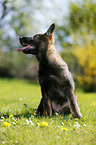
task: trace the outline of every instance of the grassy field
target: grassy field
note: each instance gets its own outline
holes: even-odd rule
[[[80,107],[83,118],[79,120],[76,117],[75,119],[70,115],[66,117],[63,117],[65,116],[59,114],[55,114],[52,118],[46,117],[36,117],[35,112],[35,110],[32,110],[28,108],[23,105],[25,103],[32,107],[33,108],[37,108],[37,107],[39,103],[41,94],[40,92],[40,88],[37,84],[33,84],[24,80],[14,80],[0,79],[0,145],[6,144],[9,145],[16,145],[14,144],[23,145],[75,145],[96,145],[96,93],[85,93],[79,90],[76,91],[76,95],[78,96],[78,103]]]

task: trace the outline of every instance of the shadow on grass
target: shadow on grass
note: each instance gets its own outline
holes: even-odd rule
[[[26,104],[22,104],[26,107],[25,108],[22,112],[23,113],[17,113],[19,112],[14,113],[14,117],[19,118],[23,118],[21,117],[28,118],[33,117],[37,118],[41,118],[45,116],[42,116],[34,114],[35,112],[36,114],[37,109],[33,108],[32,108]],[[49,118],[56,117],[57,117],[57,114],[63,117],[65,118],[63,119],[68,119],[68,121],[70,117],[70,121],[71,120],[75,119],[73,117],[69,115],[65,115],[62,113],[63,114],[58,113],[54,113],[52,116],[52,117],[47,116],[47,115],[44,117],[49,117]],[[4,113],[1,113],[0,111],[0,117],[1,119],[3,115],[4,118],[9,118],[10,114],[9,110],[8,112]]]
[[[55,114],[52,115],[52,117],[50,117],[46,115],[47,116],[34,115],[34,114],[36,111],[36,109],[33,110],[29,111],[31,110],[26,110],[25,112],[18,114],[19,113],[12,115],[15,117],[20,119],[23,118],[27,118],[34,117],[39,119],[44,118],[49,118],[49,119],[53,117],[54,118],[62,118],[62,116],[64,120],[70,120],[68,119],[73,120],[74,120],[74,117],[73,117],[69,115],[64,116],[64,114],[58,114],[58,116]],[[8,119],[10,115],[10,114],[11,113],[7,112],[4,114],[0,112],[0,118],[1,120],[2,116],[6,119]]]
[[[64,116],[63,114],[59,114],[58,116],[54,114],[53,113],[52,117],[46,116],[34,115],[34,112],[28,112],[30,111],[18,114],[12,115],[15,117],[20,119],[23,118],[28,118],[29,120],[30,117],[34,117],[40,119],[44,117],[45,118],[49,118],[49,119],[53,117],[56,118],[60,117],[59,118],[65,117],[62,119],[67,120],[74,120],[74,117],[70,116],[66,115],[68,116]],[[0,113],[0,118],[1,120],[2,116],[6,119],[8,119],[10,115],[8,112],[6,114]]]
[[[26,107],[25,108],[22,112],[23,113],[17,113],[19,112],[14,113],[14,117],[18,118],[25,117],[23,118],[28,118],[32,116],[32,115],[37,116],[33,114],[35,113],[37,109],[32,108],[27,105],[28,104],[22,104]],[[3,115],[4,118],[9,118],[10,114],[10,112],[8,111],[5,113],[1,113],[0,111],[0,117],[1,119]]]
[[[27,111],[24,112],[19,114],[18,113],[14,114],[14,117],[19,118],[23,118],[21,117],[28,118],[32,116],[36,116],[34,114],[35,111],[31,111],[31,112],[27,110]],[[0,117],[1,119],[3,115],[4,118],[9,118],[10,114],[9,112],[4,113],[4,114],[0,112]],[[34,110],[36,110],[35,108]]]

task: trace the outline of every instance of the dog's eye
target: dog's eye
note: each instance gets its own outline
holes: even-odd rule
[[[32,38],[39,38],[39,35],[36,35]]]
[[[37,38],[39,38],[39,35],[37,35]]]

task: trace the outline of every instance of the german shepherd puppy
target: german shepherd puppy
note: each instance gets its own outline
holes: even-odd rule
[[[80,118],[82,117],[79,107],[77,103],[77,98],[75,94],[74,93],[74,82],[71,74],[68,69],[68,67],[65,61],[61,58],[54,45],[54,36],[55,24],[53,23],[49,28],[46,33],[42,34],[36,34],[35,36],[31,37],[20,37],[20,42],[23,47],[24,48],[17,49],[17,51],[21,51],[26,54],[31,54],[35,55],[39,62],[39,82],[41,87],[42,97],[42,98],[39,105],[37,110],[37,114],[43,115],[45,116],[46,114],[50,116],[52,116],[52,114],[57,112],[60,113],[64,113],[64,115],[71,113],[72,113],[73,117],[77,117]]]

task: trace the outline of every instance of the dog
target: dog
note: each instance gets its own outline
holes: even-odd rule
[[[55,113],[62,113],[65,115],[72,113],[73,117],[80,118],[82,117],[79,107],[77,103],[77,97],[74,93],[74,83],[73,78],[70,71],[69,72],[68,67],[66,63],[61,57],[57,51],[54,44],[54,38],[55,24],[53,23],[48,29],[46,33],[42,34],[37,34],[32,37],[20,37],[19,40],[23,48],[16,49],[18,50],[16,51],[20,51],[26,54],[31,54],[35,55],[39,63],[39,83],[41,87],[42,98],[38,107],[36,115],[42,115],[47,116],[45,115],[51,116]]]

